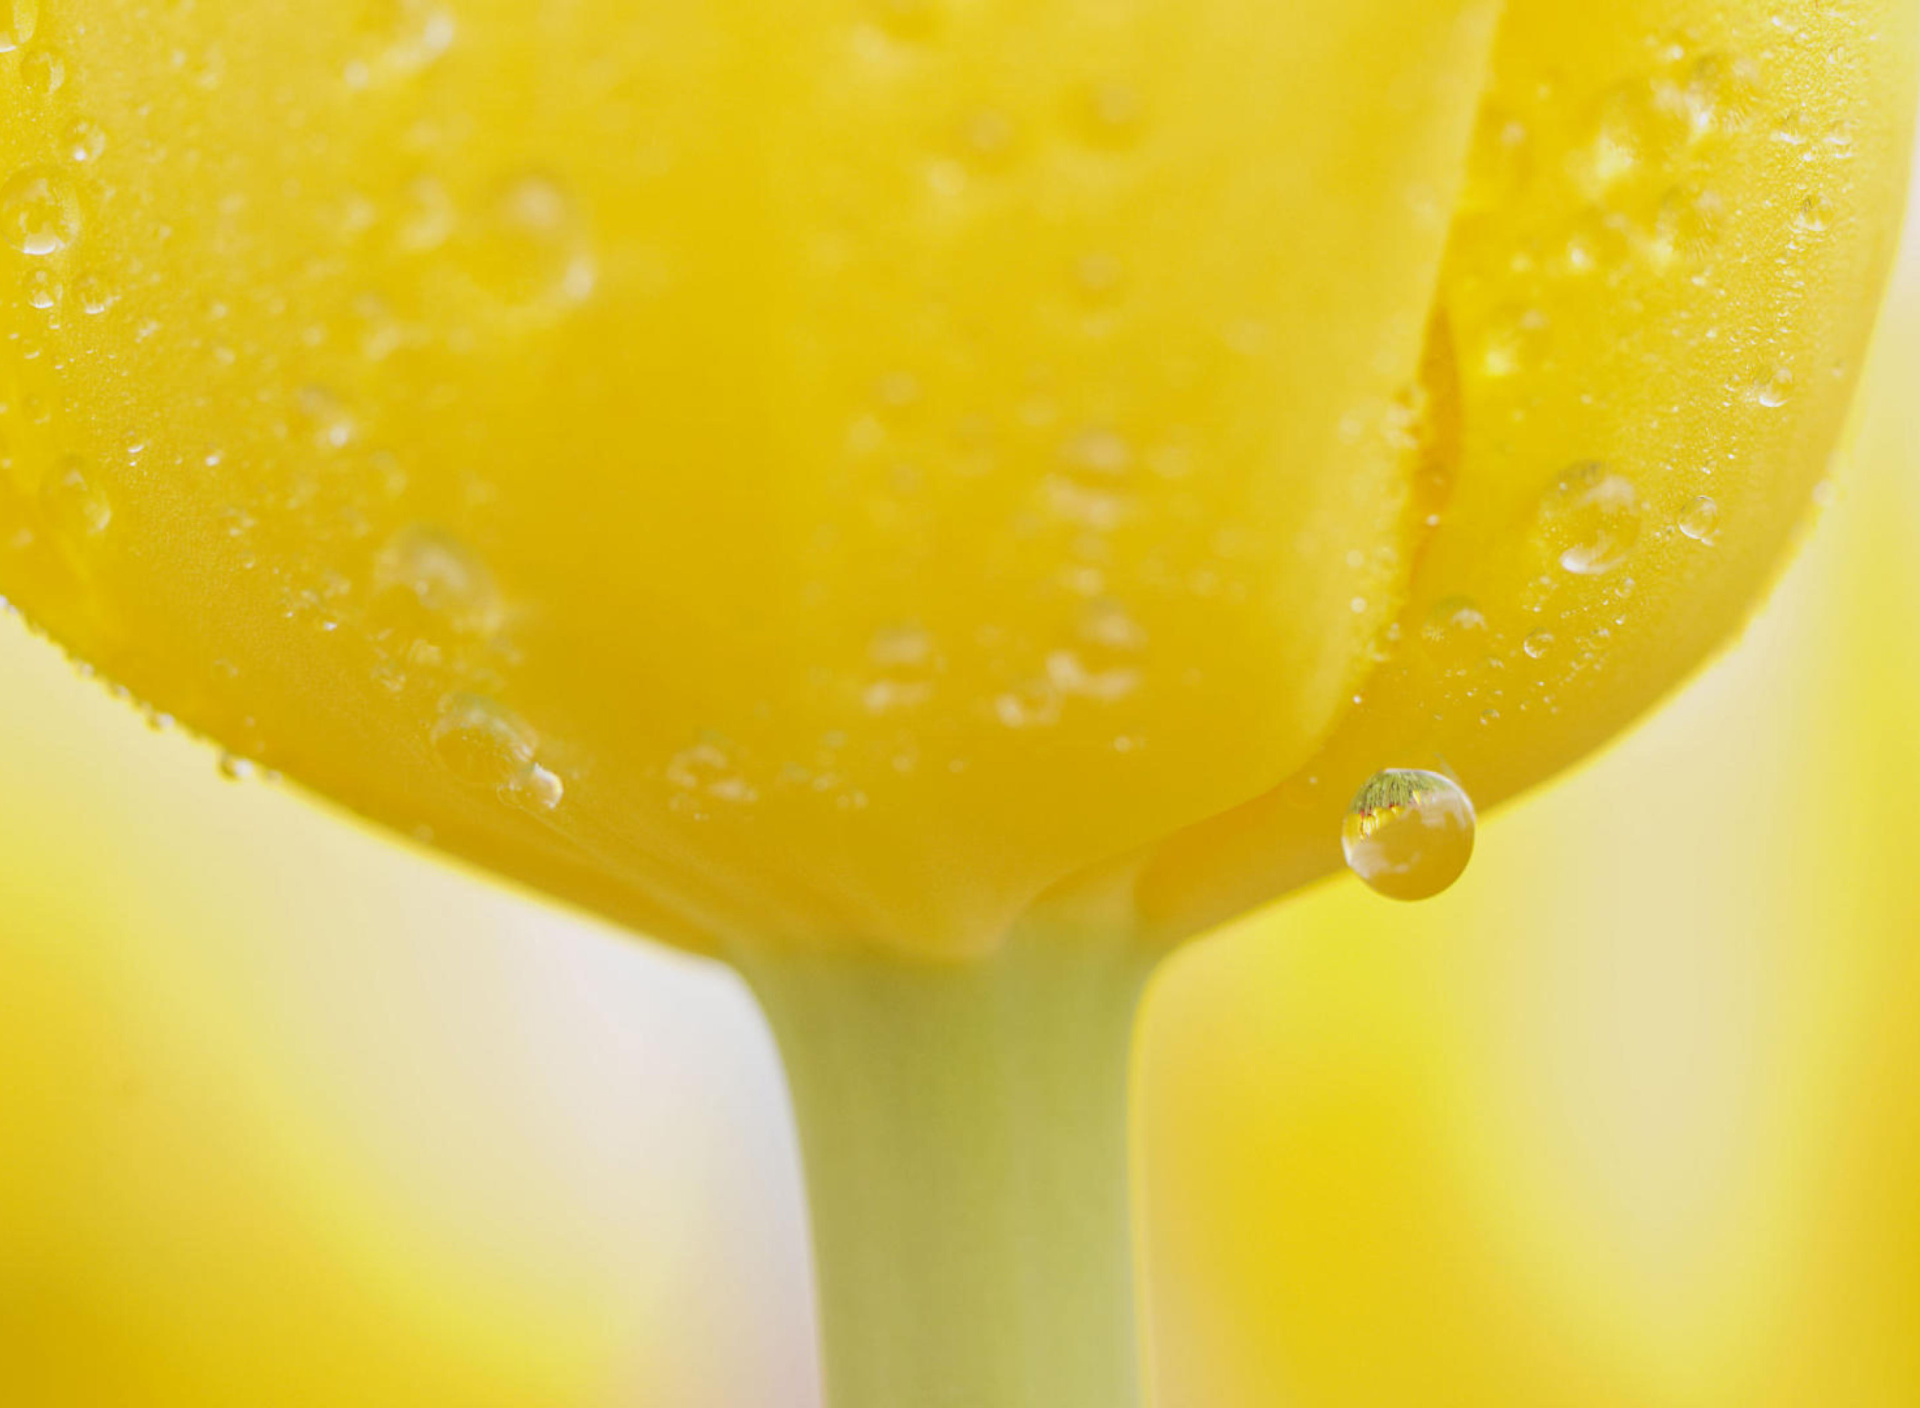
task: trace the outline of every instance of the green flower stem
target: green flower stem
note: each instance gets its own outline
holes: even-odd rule
[[[831,1408],[1137,1408],[1141,1401],[1129,1170],[1128,1081],[1134,1019],[1150,963],[1132,944],[1054,934],[1022,936],[992,961],[944,967],[865,958],[755,955],[741,965],[767,1011],[785,1059],[807,1166]]]

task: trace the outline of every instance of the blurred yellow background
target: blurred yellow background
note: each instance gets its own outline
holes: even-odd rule
[[[1474,1405],[1478,1408],[1910,1408],[1920,1401],[1920,748],[1920,259],[1908,257],[1853,455],[1819,531],[1746,641],[1668,710],[1597,763],[1490,821],[1463,885],[1423,909],[1392,907],[1343,882],[1291,903],[1179,958],[1158,989],[1147,1021],[1143,1084],[1156,1384],[1167,1408]],[[798,1172],[769,1042],[732,980],[488,887],[271,787],[225,783],[199,744],[146,732],[136,714],[8,621],[0,653],[0,1397],[8,1408],[260,1404],[705,1408],[806,1408],[817,1401]]]

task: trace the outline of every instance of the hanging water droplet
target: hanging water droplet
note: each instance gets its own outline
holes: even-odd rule
[[[1638,495],[1631,482],[1596,461],[1574,464],[1555,481],[1541,501],[1535,527],[1544,548],[1565,571],[1584,577],[1606,573],[1624,562],[1640,538],[1641,511]]]
[[[78,194],[66,177],[49,169],[30,167],[15,174],[0,191],[0,230],[13,249],[36,258],[54,254],[72,244],[80,234],[82,221]]]
[[[1702,496],[1695,499],[1682,514],[1677,522],[1681,533],[1695,542],[1710,545],[1717,539],[1719,529],[1720,508],[1712,497]]]
[[[1342,845],[1348,867],[1376,892],[1390,899],[1412,901],[1428,899],[1445,891],[1464,873],[1473,852],[1476,830],[1475,810],[1463,790],[1449,778],[1434,772],[1396,769],[1379,772],[1364,785],[1350,806],[1342,829]]]

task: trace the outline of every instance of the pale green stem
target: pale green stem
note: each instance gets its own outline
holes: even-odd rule
[[[1130,944],[1028,934],[993,961],[947,967],[865,959],[757,955],[742,964],[770,1019],[785,1060],[806,1161],[831,1408],[1138,1408],[1141,1400],[1129,1171],[1128,1080],[1133,1023],[1149,964]]]

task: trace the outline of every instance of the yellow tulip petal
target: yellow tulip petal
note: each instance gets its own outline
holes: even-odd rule
[[[819,0],[797,5],[580,3],[174,6],[103,0],[82,19],[48,11],[8,68],[1,129],[20,164],[0,196],[13,273],[0,579],[37,621],[110,675],[231,747],[384,821],[637,926],[688,941],[827,935],[955,952],[989,946],[1034,894],[1066,873],[1256,796],[1305,762],[1367,667],[1367,647],[1401,603],[1417,528],[1411,453],[1422,341],[1493,30],[1494,0],[1164,0],[1138,5]]]
[[[1803,520],[1841,431],[1898,230],[1914,92],[1915,9],[1901,0],[1770,5],[1642,0],[1593,8],[1525,0],[1508,7],[1476,146],[1474,183],[1459,215],[1444,276],[1443,304],[1459,367],[1461,443],[1451,499],[1421,562],[1394,658],[1380,669],[1322,754],[1274,794],[1177,839],[1150,863],[1141,905],[1168,935],[1200,929],[1337,867],[1341,815],[1366,778],[1381,767],[1451,771],[1484,808],[1583,757],[1646,709],[1738,628]]]

